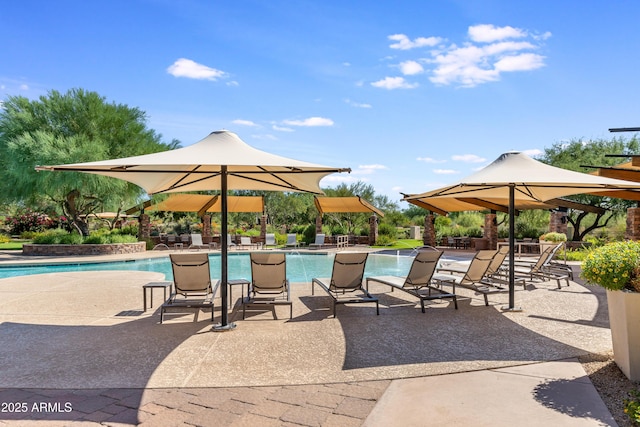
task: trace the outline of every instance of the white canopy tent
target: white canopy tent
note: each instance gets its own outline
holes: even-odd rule
[[[423,193],[405,196],[403,200],[420,205],[433,205],[445,211],[479,210],[467,208],[471,205],[482,206],[488,202],[500,206],[508,206],[509,218],[509,310],[515,310],[514,295],[514,235],[515,209],[543,208],[548,201],[564,196],[587,193],[604,193],[613,198],[619,192],[620,198],[633,198],[640,201],[640,183],[631,182],[603,177],[567,170],[542,163],[520,152],[510,152],[503,154],[483,169],[453,184]]]
[[[319,183],[324,176],[337,172],[350,172],[350,168],[336,168],[292,159],[265,152],[249,146],[234,133],[224,130],[214,132],[195,144],[175,150],[125,158],[92,162],[49,166],[37,166],[36,170],[59,171],[73,171],[97,174],[122,179],[140,186],[149,194],[214,190],[220,190],[222,223],[221,228],[221,238],[223,242],[227,239],[228,190],[298,191],[322,194]],[[227,246],[222,244],[221,263],[221,291],[222,307],[227,307]],[[222,310],[222,320],[215,330],[225,330],[236,326],[228,323],[226,310]]]

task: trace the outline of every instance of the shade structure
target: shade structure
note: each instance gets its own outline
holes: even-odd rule
[[[476,209],[466,209],[471,205],[481,206],[487,203],[508,207],[509,217],[509,309],[515,309],[514,296],[514,222],[516,209],[532,208],[536,206],[545,206],[546,202],[564,196],[586,193],[608,192],[609,196],[616,197],[616,192],[626,193],[636,196],[640,195],[640,184],[631,182],[566,170],[539,162],[520,152],[509,152],[502,155],[488,166],[473,174],[453,184],[424,193],[404,196],[404,200],[415,204],[432,205],[443,208],[448,211],[480,210]]]
[[[212,212],[217,213],[221,212],[221,198],[217,195],[187,194],[172,194],[163,201],[144,207],[144,211],[161,211],[184,212],[198,212],[199,217],[203,215],[207,212]],[[260,196],[228,196],[228,207],[227,212],[255,212],[260,213],[264,212],[264,197]]]
[[[316,196],[314,199],[314,203],[320,214],[329,213],[375,213],[382,218],[385,214],[367,201],[359,196],[337,197],[330,197]]]
[[[149,194],[197,191],[220,190],[221,222],[221,241],[226,243],[227,237],[228,190],[253,190],[306,192],[322,194],[319,183],[324,176],[337,172],[350,172],[350,168],[337,168],[291,159],[262,151],[248,145],[232,132],[222,130],[213,132],[199,142],[184,148],[162,152],[125,158],[92,162],[49,166],[37,166],[36,170],[61,171],[73,171],[97,174],[122,179],[140,186]],[[227,307],[227,245],[221,245],[221,307]],[[228,322],[227,311],[222,309],[221,324],[214,329],[221,330],[231,329],[234,325]]]

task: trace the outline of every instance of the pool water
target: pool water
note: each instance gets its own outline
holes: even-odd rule
[[[171,265],[168,257],[134,261],[98,263],[51,265],[20,267],[0,267],[0,279],[5,278],[37,274],[65,272],[100,271],[146,271],[163,273],[166,280],[173,280]],[[331,277],[334,255],[316,254],[301,254],[293,253],[286,256],[287,276],[291,282],[311,282],[312,278],[321,277]],[[406,275],[414,257],[370,254],[367,260],[365,271],[365,275]],[[248,254],[229,254],[228,259],[228,279],[250,278],[250,263]],[[220,278],[220,254],[210,254],[211,277],[215,279]]]

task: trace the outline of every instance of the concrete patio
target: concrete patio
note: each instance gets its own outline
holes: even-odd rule
[[[107,271],[47,274],[0,279],[0,360],[4,368],[0,381],[1,401],[71,402],[72,411],[49,413],[1,413],[0,421],[48,419],[67,426],[71,420],[109,424],[202,425],[236,425],[390,425],[388,420],[406,418],[400,425],[415,425],[421,410],[432,414],[432,425],[452,425],[465,414],[455,410],[439,421],[428,404],[466,396],[451,390],[417,403],[414,398],[432,387],[443,391],[442,382],[469,390],[472,384],[495,384],[496,405],[509,407],[509,394],[523,414],[521,425],[541,411],[555,425],[616,425],[575,358],[583,354],[604,352],[612,348],[604,292],[575,283],[557,290],[555,282],[533,284],[516,292],[516,302],[523,312],[502,312],[508,294],[492,294],[487,308],[481,296],[460,288],[458,311],[447,302],[432,302],[423,315],[415,298],[380,285],[369,289],[380,298],[380,315],[376,317],[374,305],[339,306],[337,318],[330,317],[330,298],[318,292],[312,297],[309,283],[292,284],[293,319],[289,321],[287,307],[276,308],[276,312],[249,312],[245,321],[236,307],[229,316],[238,326],[231,332],[212,332],[208,314],[202,312],[195,323],[193,313],[169,317],[163,325],[158,322],[162,291],[155,291],[153,309],[143,312],[142,284],[163,279],[162,275],[153,272]],[[580,412],[581,405],[556,401],[533,391],[553,389],[554,385],[585,390],[574,395],[578,401],[588,395],[591,409]],[[534,373],[523,375],[524,399],[515,391],[507,392],[510,382],[498,381],[500,373],[521,373],[529,369]],[[425,382],[408,400],[393,400],[421,381]],[[216,302],[216,322],[220,316],[219,297]],[[456,382],[457,375],[468,376]]]

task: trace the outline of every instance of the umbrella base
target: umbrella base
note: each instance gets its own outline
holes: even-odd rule
[[[524,310],[520,307],[510,307],[506,306],[501,308],[501,310],[504,312],[521,312]]]
[[[236,324],[232,322],[225,325],[219,324],[214,325],[211,330],[211,331],[216,332],[223,332],[233,330],[236,328]]]

